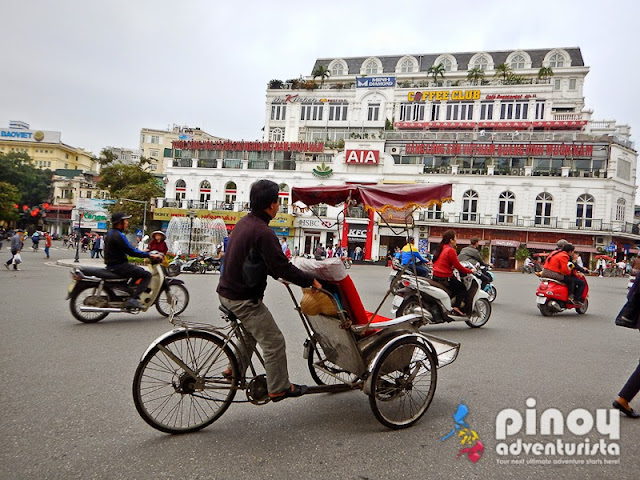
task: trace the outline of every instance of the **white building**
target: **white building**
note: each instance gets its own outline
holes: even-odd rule
[[[222,142],[174,142],[171,152],[174,161],[166,170],[166,199],[160,204],[201,209],[203,215],[218,215],[220,209],[245,210],[251,182],[266,177],[282,185],[282,202],[291,218],[284,217],[277,232],[293,238],[293,244],[308,253],[316,243],[337,243],[336,235],[307,213],[288,211],[290,187],[352,183],[453,183],[453,203],[415,215],[414,235],[422,248],[433,248],[446,229],[456,229],[461,244],[476,236],[485,242],[497,267],[515,268],[515,250],[525,246],[533,252],[551,250],[560,236],[568,239],[586,256],[614,247],[619,257],[636,252],[637,230],[633,223],[637,154],[630,140],[630,128],[612,121],[595,121],[586,106],[582,91],[587,72],[579,48],[396,56],[316,60],[312,75],[299,81],[271,82],[266,94],[264,143]],[[349,216],[349,248],[359,245],[366,248],[366,257],[376,260],[404,241],[378,218],[366,218],[361,209],[354,209]],[[328,78],[312,77],[321,66],[332,72]],[[335,220],[337,211],[321,208],[320,215]]]
[[[114,155],[116,163],[120,163],[124,165],[134,165],[140,163],[141,154],[140,150],[130,148],[122,147],[113,147],[109,146],[104,149],[110,152]]]

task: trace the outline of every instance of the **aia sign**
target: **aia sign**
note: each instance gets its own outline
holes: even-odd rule
[[[346,150],[346,158],[345,163],[352,164],[378,164],[380,152],[372,150]]]

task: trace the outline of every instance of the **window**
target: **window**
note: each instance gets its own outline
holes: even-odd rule
[[[500,106],[500,120],[524,120],[528,118],[528,102],[517,101],[513,102],[502,102]]]
[[[378,103],[374,104],[369,104],[368,107],[368,117],[367,117],[369,121],[377,121],[379,117],[379,114],[380,104]]]
[[[279,194],[278,198],[280,207],[282,212],[288,213],[289,199],[289,186],[283,183],[279,185]]]
[[[462,210],[461,221],[466,222],[476,222],[478,219],[478,215],[477,211],[478,207],[478,193],[472,190],[468,190],[463,195],[463,203]]]
[[[624,223],[625,219],[626,201],[621,198],[617,200],[616,213],[615,217],[616,221],[620,221]]]
[[[431,106],[430,117],[429,121],[437,121],[439,120],[440,112],[440,104],[438,103],[432,103]]]
[[[512,70],[525,68],[525,64],[526,62],[525,58],[522,54],[518,54],[514,56],[513,56],[510,63],[510,67]]]
[[[211,200],[211,183],[205,180],[201,182],[199,191],[200,197],[200,202],[204,203],[210,200]]]
[[[271,109],[271,120],[285,120],[286,118],[286,105],[284,104],[272,104]]]
[[[270,141],[275,142],[279,142],[283,141],[284,137],[284,133],[282,129],[278,128],[275,128],[271,130],[270,135]]]
[[[477,68],[485,72],[488,68],[488,63],[489,65],[488,59],[484,56],[479,56],[474,62],[472,68]]]
[[[556,53],[550,56],[549,65],[552,68],[560,68],[564,66],[565,60],[564,56],[560,53]]]
[[[574,78],[570,78],[569,80],[569,84],[568,89],[571,90],[576,90],[576,79]]]
[[[336,62],[331,68],[331,75],[334,76],[343,75],[345,70],[343,65],[342,62]]]
[[[400,121],[424,121],[424,113],[425,105],[418,103],[402,103],[400,106]]]
[[[430,219],[441,219],[442,217],[442,209],[441,205],[436,204],[426,209],[425,212],[424,216],[425,220]]]
[[[471,120],[473,115],[473,103],[447,103],[446,116],[446,120]]]
[[[72,199],[73,197],[73,190],[71,189],[66,189],[62,190],[62,198],[67,199]]]
[[[498,223],[505,223],[510,224],[514,223],[514,218],[513,211],[514,213],[515,196],[512,192],[508,191],[501,193],[499,197],[499,202]]]
[[[552,195],[546,192],[543,192],[536,197],[536,204],[535,225],[551,225],[551,211],[553,200]]]
[[[483,102],[481,103],[480,112],[480,120],[492,120],[493,118],[493,102]]]
[[[92,193],[91,191],[87,191],[86,194],[86,198],[91,199],[92,197]]]
[[[544,101],[536,101],[535,120],[540,120],[544,119],[545,103]]]
[[[329,104],[329,121],[347,121],[347,116],[348,104]]]
[[[409,59],[406,59],[401,62],[400,68],[400,72],[403,73],[413,73],[414,71],[414,64],[413,60]]]
[[[180,180],[176,181],[175,190],[176,191],[175,195],[175,199],[179,201],[185,199],[186,197],[186,183],[184,180],[180,179]]]
[[[236,184],[233,182],[228,182],[225,186],[225,201],[227,209],[233,208],[233,204],[236,200],[237,188]]]
[[[453,64],[452,60],[450,58],[446,57],[439,62],[439,63],[443,65],[444,69],[446,72],[450,72],[452,70]]]
[[[561,88],[561,79],[554,79],[554,90],[560,90]]]
[[[159,156],[159,151],[154,149],[150,150],[150,156],[154,158],[158,158]]]
[[[367,74],[375,74],[379,73],[378,70],[378,65],[376,61],[375,60],[371,60],[365,64],[364,73]]]
[[[588,194],[584,194],[579,196],[577,200],[576,221],[576,226],[578,227],[591,228],[592,224],[594,204],[595,202],[594,197]]]
[[[300,120],[322,120],[323,104],[303,104],[301,107],[301,115]]]

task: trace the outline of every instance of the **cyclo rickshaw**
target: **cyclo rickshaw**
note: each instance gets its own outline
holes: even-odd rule
[[[389,294],[389,290],[374,313],[366,311],[355,286],[339,257],[320,261],[301,259],[295,263],[300,269],[310,268],[316,273],[333,272],[319,277],[324,287],[311,293],[323,301],[313,304],[316,308],[303,308],[305,297],[299,303],[289,284],[283,282],[300,317],[308,336],[304,344],[304,354],[311,376],[317,385],[309,387],[308,394],[360,390],[368,397],[373,414],[384,425],[393,429],[407,428],[417,422],[428,409],[436,390],[438,368],[452,363],[457,357],[460,345],[422,332],[418,329],[427,322],[419,311],[392,320],[377,314]],[[167,433],[188,433],[204,428],[219,418],[234,401],[262,405],[269,402],[265,375],[256,370],[256,361],[263,365],[263,359],[240,322],[231,311],[220,306],[226,326],[218,327],[203,323],[186,322],[171,314],[170,321],[177,327],[156,339],[145,351],[136,370],[133,385],[134,402],[139,413],[150,426]],[[417,208],[438,204],[451,199],[451,184],[433,185],[348,185],[292,188],[292,202],[312,207],[321,203],[334,206],[360,204],[378,213],[405,218]],[[240,389],[245,392],[246,400],[233,400]],[[336,223],[340,237],[340,214]]]

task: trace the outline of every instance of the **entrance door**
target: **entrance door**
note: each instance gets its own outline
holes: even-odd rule
[[[306,232],[305,235],[305,244],[303,253],[313,255],[316,248],[320,241],[320,232]]]

